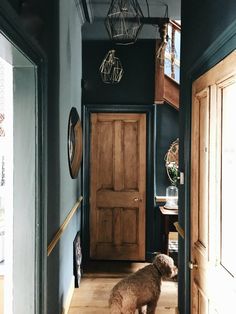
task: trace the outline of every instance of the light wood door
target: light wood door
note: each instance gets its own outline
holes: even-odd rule
[[[146,205],[146,114],[114,113],[93,113],[91,116],[91,125],[90,186],[90,258],[95,259],[122,260],[145,260],[145,227]]]
[[[234,247],[236,208],[234,197],[236,193],[235,187],[236,169],[236,102],[236,53],[234,52],[194,82],[192,90],[192,115],[191,160],[191,260],[190,264],[191,272],[191,314],[217,314],[236,313],[236,251]]]

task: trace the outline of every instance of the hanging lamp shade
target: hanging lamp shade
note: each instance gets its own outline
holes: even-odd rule
[[[142,27],[141,18],[143,18],[143,14],[137,0],[112,0],[112,1],[105,20],[105,25],[107,29],[109,35],[112,40],[118,44],[122,44],[124,45],[131,44],[135,42],[140,31]]]
[[[100,67],[100,72],[102,80],[104,83],[113,84],[119,83],[124,73],[122,65],[119,59],[120,58],[115,57],[115,50],[110,50],[105,57]]]

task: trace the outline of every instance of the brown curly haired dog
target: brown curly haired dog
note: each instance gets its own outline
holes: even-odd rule
[[[118,282],[113,288],[111,292],[109,301],[110,311],[111,314],[134,314],[136,309],[138,309],[139,313],[143,313],[142,310],[142,306],[147,305],[147,314],[154,314],[160,294],[161,290],[161,284],[162,278],[171,278],[177,275],[177,269],[172,258],[164,254],[158,254],[155,258],[152,264],[148,265]]]

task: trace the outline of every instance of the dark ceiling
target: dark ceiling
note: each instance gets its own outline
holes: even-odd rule
[[[164,4],[168,5],[169,17],[172,19],[180,20],[180,12],[181,0],[169,0],[161,1],[155,0],[147,0],[150,10],[150,15],[153,17],[163,17],[163,16],[165,12],[165,5],[162,4]],[[91,0],[91,8],[92,14],[94,17],[94,19],[104,19],[108,11],[111,1],[109,0]],[[144,16],[147,16],[147,5],[145,0],[138,0],[139,4],[143,12]]]
[[[91,0],[89,4],[87,2],[87,7],[89,12],[91,23],[85,23],[82,29],[84,39],[108,39],[108,35],[104,25],[104,20],[107,14],[111,1],[112,0]],[[148,17],[147,2],[149,7],[150,17],[164,17],[165,11],[166,6],[162,4],[168,5],[168,15],[170,19],[176,20],[180,20],[181,14],[181,0],[167,0],[163,1],[147,0],[138,0],[139,4],[142,10],[144,17]],[[159,35],[154,27],[150,25],[144,25],[140,33],[139,38],[146,39],[154,38],[158,38]]]

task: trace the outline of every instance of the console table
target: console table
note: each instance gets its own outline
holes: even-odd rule
[[[167,209],[163,207],[165,206],[159,206],[159,207],[161,214],[162,219],[161,224],[162,233],[163,237],[163,253],[167,254],[167,256],[169,252],[168,247],[169,232],[173,231],[176,232],[176,229],[174,225],[174,222],[178,221],[178,209]]]

